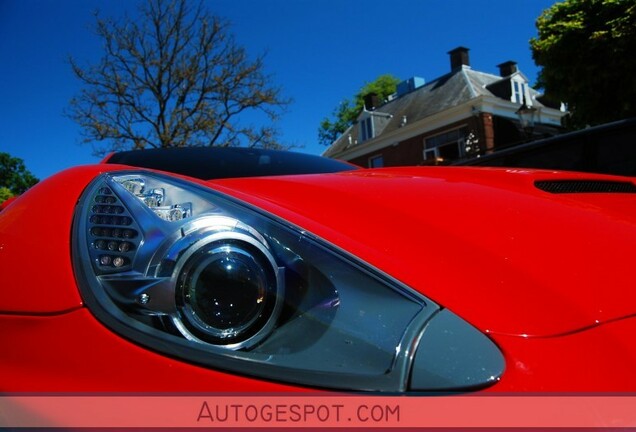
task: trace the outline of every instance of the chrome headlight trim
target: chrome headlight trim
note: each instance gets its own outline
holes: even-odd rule
[[[170,256],[178,256],[178,260],[174,266],[170,279],[175,288],[176,313],[172,318],[174,324],[186,339],[202,343],[218,344],[230,349],[242,349],[251,347],[267,336],[274,326],[282,308],[282,300],[284,296],[284,277],[267,247],[265,241],[240,232],[220,232],[204,235],[205,229],[192,232],[193,237],[203,237],[190,245],[183,245],[184,241],[177,242],[158,266],[159,278],[164,267],[173,268]],[[257,301],[248,321],[240,325],[218,328],[207,323],[196,310],[196,286],[206,268],[218,261],[237,262],[241,260],[231,256],[243,257],[249,260],[259,261],[265,275],[262,279],[270,279],[269,283],[260,283]],[[212,251],[212,256],[205,257],[203,265],[196,260],[199,255],[205,255]],[[245,337],[240,336],[258,322],[262,322]],[[217,226],[219,220],[207,219],[211,226]],[[204,336],[207,332],[210,339],[196,335],[197,331]],[[235,227],[241,226],[239,221],[235,221]],[[219,299],[211,299],[217,303]]]

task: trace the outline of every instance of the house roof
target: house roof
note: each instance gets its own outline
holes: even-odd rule
[[[406,94],[396,98],[382,105],[372,112],[362,112],[359,118],[369,116],[374,117],[375,135],[374,139],[403,127],[405,123],[410,124],[482,96],[499,97],[507,97],[498,90],[506,86],[496,85],[510,80],[512,76],[504,77],[472,70],[469,66],[462,66],[453,71],[426,84]],[[322,154],[328,157],[336,155],[354,146],[360,142],[358,135],[359,128],[354,123]],[[535,90],[530,88],[530,93],[533,98],[540,94]],[[533,104],[538,107],[543,105],[534,99]],[[515,72],[519,74],[527,83],[527,78],[519,72]]]

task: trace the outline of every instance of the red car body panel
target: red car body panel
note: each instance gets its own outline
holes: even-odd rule
[[[141,347],[115,334],[96,320],[86,308],[50,316],[34,316],[0,315],[1,341],[3,347],[12,347],[2,351],[0,371],[0,386],[4,392],[206,392],[234,392],[249,391],[266,392],[299,391],[299,388],[212,370],[169,358]]]
[[[492,336],[505,355],[507,368],[499,383],[490,389],[495,391],[562,392],[590,392],[609,393],[626,392],[633,393],[636,388],[636,375],[634,368],[636,361],[636,348],[632,342],[636,331],[636,318],[632,317],[607,323],[582,331],[558,337],[536,338],[527,338],[497,335]]]
[[[80,307],[82,303],[79,293],[75,286],[75,279],[70,259],[71,228],[75,204],[86,185],[102,170],[94,168],[75,168],[55,175],[35,185],[0,213],[0,258],[3,289],[0,295],[0,313],[52,314],[74,309]]]
[[[633,260],[633,247],[636,243],[636,194],[570,194],[566,196],[547,193],[534,187],[535,180],[598,178],[589,175],[520,171],[430,168],[352,172],[311,178],[238,179],[215,182],[228,193],[274,212],[348,251],[397,278],[489,333],[535,336],[556,336],[636,314],[636,285],[627,270]]]
[[[636,287],[630,267],[636,242],[636,194],[550,194],[534,187],[535,180],[589,179],[631,181],[614,177],[534,171],[457,168],[407,168],[347,172],[338,174],[220,180],[207,183],[193,180],[266,210],[322,238],[419,291],[490,335],[505,355],[507,368],[500,382],[490,389],[501,391],[623,391],[636,389],[636,346],[631,343],[636,326]],[[87,184],[100,173],[131,167],[97,165],[71,169],[39,183],[0,213],[0,256],[2,283],[0,294],[0,346],[12,347],[0,356],[0,386],[5,391],[284,391],[298,388],[199,367],[144,349],[107,329],[83,306],[71,265],[71,227],[75,204]]]

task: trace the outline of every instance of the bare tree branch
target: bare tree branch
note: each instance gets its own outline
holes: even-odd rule
[[[83,142],[94,144],[95,153],[101,155],[111,151],[157,147],[236,145],[282,147],[276,140],[276,130],[270,126],[256,127],[243,124],[242,115],[249,111],[262,114],[268,122],[275,121],[291,101],[281,96],[281,89],[271,84],[273,78],[265,73],[263,55],[250,60],[244,48],[238,46],[229,31],[229,23],[209,13],[201,3],[196,4],[183,0],[145,0],[136,18],[125,17],[121,22],[97,17],[96,33],[104,42],[104,54],[99,63],[83,67],[72,57],[70,63],[74,74],[83,84],[82,91],[71,100],[66,114],[82,127]]]

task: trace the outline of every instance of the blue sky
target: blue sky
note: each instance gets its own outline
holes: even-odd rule
[[[535,20],[543,10],[554,4],[554,0],[207,0],[205,4],[211,12],[230,20],[235,38],[253,55],[266,53],[266,70],[293,102],[278,124],[283,142],[301,147],[297,151],[319,154],[326,148],[317,144],[317,131],[320,121],[331,113],[340,101],[355,94],[360,87],[382,74],[389,73],[403,79],[418,75],[429,81],[450,71],[448,51],[458,46],[470,47],[471,66],[477,70],[498,74],[497,64],[510,60],[517,61],[520,69],[534,82],[538,71],[531,58],[528,40],[536,35]],[[91,31],[95,9],[105,16],[136,15],[137,0],[0,0],[0,151],[22,158],[30,171],[41,179],[67,167],[98,162],[89,145],[80,145],[80,132],[77,125],[62,114],[69,101],[80,89],[80,84],[73,75],[67,61],[69,54],[82,62],[95,62],[101,57],[101,42]]]

